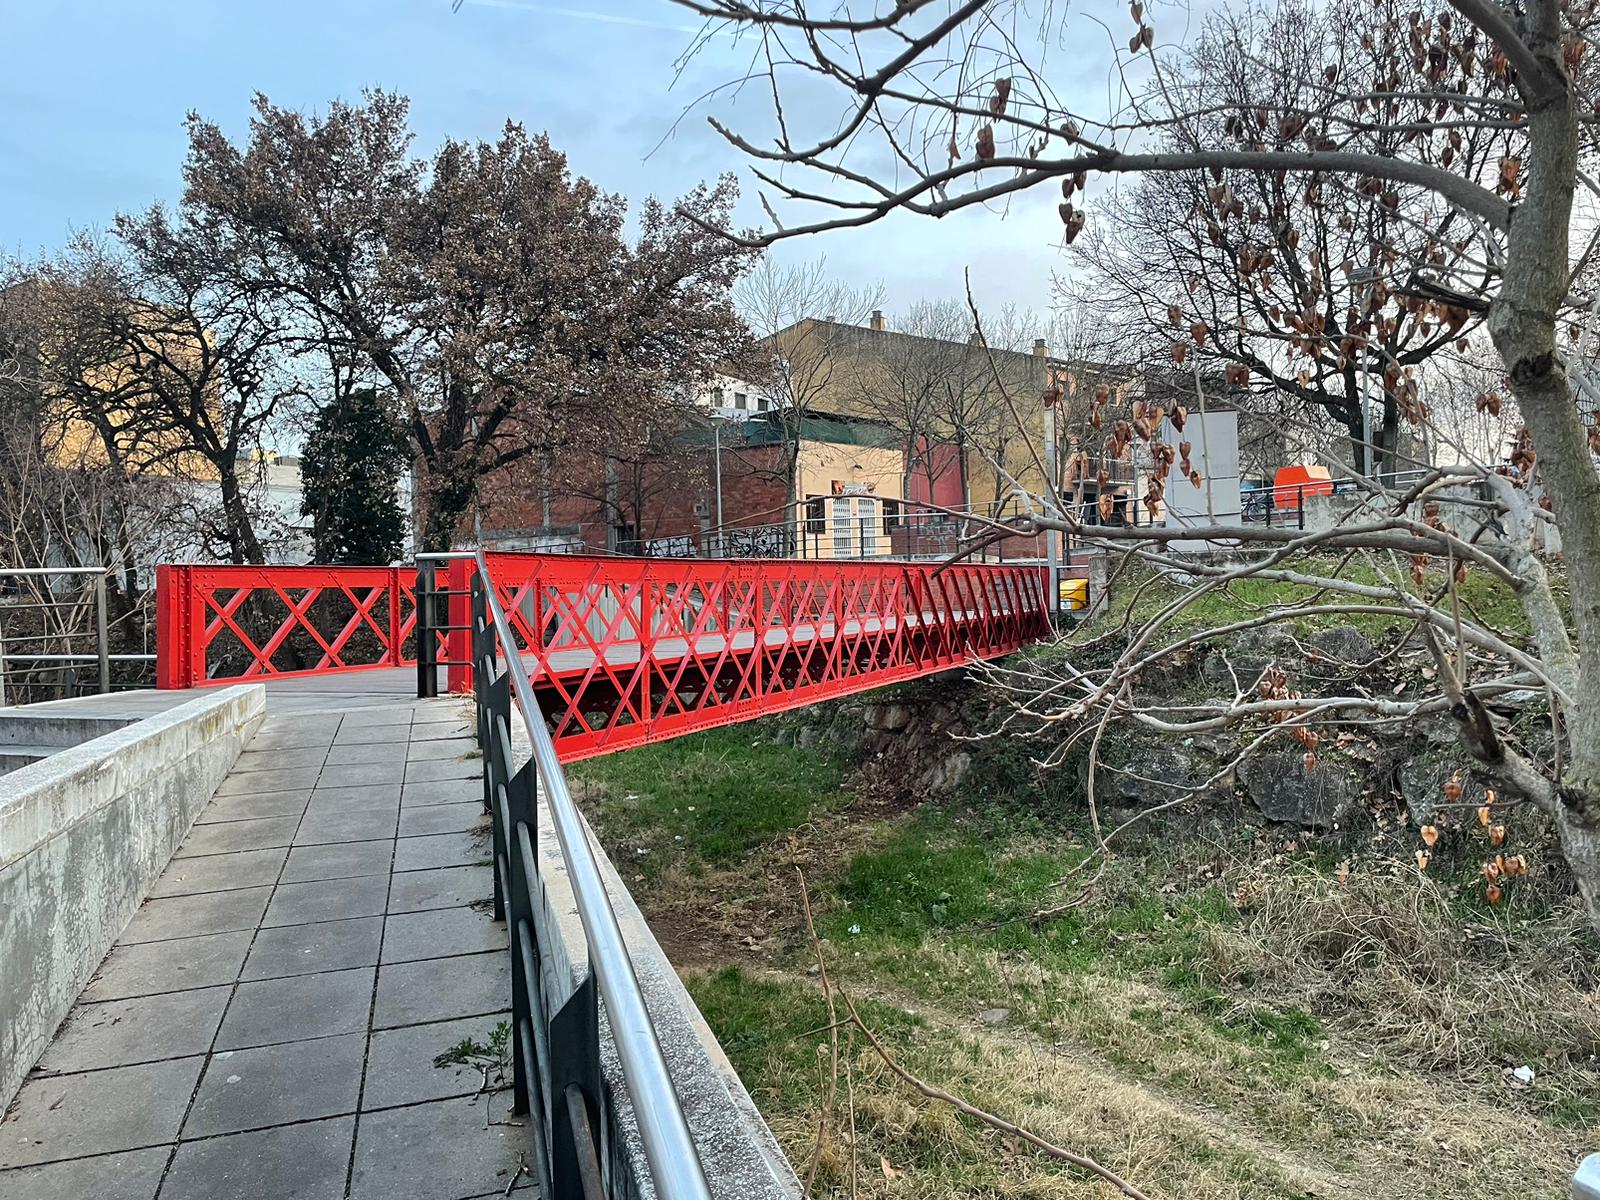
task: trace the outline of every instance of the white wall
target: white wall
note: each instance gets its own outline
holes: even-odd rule
[[[1167,482],[1165,497],[1166,523],[1169,527],[1217,524],[1236,525],[1242,521],[1239,462],[1238,414],[1230,410],[1202,414],[1191,412],[1181,435],[1164,423],[1161,438],[1174,446],[1185,440],[1191,443],[1190,463],[1202,478],[1201,486],[1197,488],[1175,467]],[[1179,541],[1171,544],[1174,549],[1193,552],[1206,549],[1204,541]]]

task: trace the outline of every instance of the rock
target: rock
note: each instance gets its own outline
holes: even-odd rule
[[[1337,626],[1330,628],[1317,630],[1306,639],[1308,645],[1325,657],[1342,666],[1361,667],[1371,662],[1378,656],[1378,649],[1374,642],[1356,628],[1349,626]]]
[[[1178,793],[1178,789],[1190,786],[1209,774],[1198,768],[1192,755],[1184,750],[1160,743],[1138,745],[1135,760],[1126,767],[1137,773],[1103,772],[1097,785],[1112,797],[1127,804],[1135,810],[1172,800]],[[1080,775],[1087,784],[1087,758],[1080,767]]]
[[[1231,695],[1235,674],[1241,687],[1248,689],[1268,665],[1275,662],[1288,671],[1301,663],[1301,653],[1290,634],[1285,630],[1268,626],[1243,632],[1235,636],[1225,645],[1213,645],[1206,654],[1200,669],[1201,678],[1210,686],[1225,686]]]
[[[978,1015],[978,1022],[991,1026],[998,1026],[1003,1024],[1008,1020],[1010,1009],[1005,1007],[997,1007],[983,1010]]]
[[[1302,751],[1280,750],[1249,756],[1239,770],[1240,781],[1251,801],[1270,820],[1316,830],[1329,830],[1341,827],[1355,811],[1358,799],[1356,784],[1348,772],[1327,757],[1315,768],[1307,771]]]
[[[808,725],[800,728],[795,737],[794,745],[801,749],[811,749],[818,745],[821,739],[821,731],[818,727]]]
[[[973,764],[972,755],[963,749],[939,760],[924,772],[919,781],[920,786],[931,794],[947,794],[960,785],[970,772]]]
[[[911,722],[912,715],[909,707],[903,704],[896,703],[880,707],[880,723],[878,727],[891,732],[897,732],[905,729]]]

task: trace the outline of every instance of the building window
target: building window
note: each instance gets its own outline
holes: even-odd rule
[[[711,394],[712,407],[722,407],[725,401],[723,388],[713,388]]]
[[[747,407],[747,402],[748,398],[746,393],[736,392],[734,395],[734,407],[739,410],[745,410]]]
[[[815,496],[807,499],[806,504],[806,531],[811,534],[821,534],[825,532],[826,526],[826,510],[824,497]]]
[[[769,400],[764,396],[758,396],[757,401],[757,411],[764,412],[768,411],[769,407]]]
[[[901,520],[900,514],[901,506],[899,500],[887,500],[882,501],[883,511],[883,526],[885,534],[889,534],[899,527]]]

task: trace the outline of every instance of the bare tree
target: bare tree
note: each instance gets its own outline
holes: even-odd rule
[[[798,466],[805,424],[823,399],[849,389],[850,340],[880,301],[880,289],[857,288],[831,279],[824,259],[796,266],[783,266],[765,257],[736,289],[735,303],[756,344],[743,359],[742,370],[769,401],[769,417],[780,433],[779,471],[786,489],[790,526],[799,519]]]
[[[1411,322],[1423,338],[1482,314],[1523,422],[1508,462],[1462,461],[1396,493],[1361,474],[1368,498],[1330,528],[1307,533],[1236,526],[1119,531],[1107,541],[1161,566],[1187,563],[1161,548],[1178,537],[1262,549],[1242,564],[1189,564],[1202,582],[1136,631],[1114,666],[1052,684],[1032,705],[1041,716],[1099,726],[1117,716],[1175,733],[1242,722],[1262,724],[1260,740],[1294,735],[1314,758],[1317,723],[1337,713],[1404,719],[1429,710],[1450,714],[1464,752],[1506,803],[1531,803],[1549,817],[1592,919],[1600,928],[1600,486],[1591,413],[1600,394],[1587,371],[1593,290],[1583,283],[1595,240],[1574,201],[1579,186],[1595,191],[1580,160],[1593,152],[1592,11],[1543,0],[1512,7],[1484,0],[1404,8],[1383,0],[1339,0],[1330,7],[1331,56],[1297,88],[1281,77],[1251,90],[1251,98],[1201,106],[1177,83],[1197,67],[1197,49],[1235,39],[1244,23],[1221,17],[1190,47],[1158,44],[1156,22],[1141,2],[1130,6],[1109,106],[1092,113],[1073,108],[1048,51],[1108,28],[1094,12],[1050,8],[1041,22],[1007,0],[910,1],[893,7],[841,4],[818,16],[795,0],[682,0],[689,9],[752,31],[778,107],[776,138],[766,145],[719,125],[771,194],[825,215],[769,237],[868,225],[896,211],[940,216],[1042,187],[1059,190],[1063,238],[1071,243],[1090,219],[1082,203],[1106,175],[1209,174],[1198,218],[1244,251],[1234,265],[1265,296],[1283,279],[1265,213],[1253,215],[1246,178],[1262,171],[1288,194],[1375,197],[1390,216],[1350,256],[1369,268],[1365,301],[1325,319],[1335,260],[1308,261],[1303,308],[1284,308],[1282,359],[1296,383],[1330,361],[1380,355],[1375,382],[1403,422],[1427,421],[1416,369],[1393,351],[1394,335]],[[1330,599],[1287,610],[1397,613],[1415,621],[1432,658],[1437,691],[1421,697],[1301,696],[1270,671],[1228,700],[1163,714],[1127,700],[1140,663],[1194,638],[1170,633],[1169,617],[1240,576],[1310,583]],[[1517,596],[1532,644],[1461,613],[1455,583],[1463,571],[1487,571]],[[1546,695],[1560,753],[1532,758],[1507,737],[1488,701]],[[1174,408],[1111,424],[1108,452],[1140,440],[1169,469],[1179,465],[1183,418]],[[795,77],[832,83],[846,99],[842,121],[809,130],[783,98]],[[1175,299],[1174,361],[1230,334],[1186,299]],[[1301,556],[1316,549],[1346,551],[1384,569],[1377,584],[1309,566]],[[1556,599],[1539,529],[1551,519],[1560,529],[1571,617]],[[1279,40],[1301,13],[1267,5],[1260,18]],[[1282,63],[1236,46],[1236,56],[1264,75],[1282,72]],[[1033,524],[1081,532],[1071,521],[1040,514]],[[1491,898],[1499,897],[1501,867],[1484,867]],[[1444,502],[1454,488],[1470,489],[1454,508]]]
[[[921,472],[931,493],[938,478],[950,469],[957,473],[963,505],[972,502],[968,452],[987,445],[995,413],[985,401],[994,397],[988,365],[971,345],[972,323],[963,303],[952,301],[921,301],[889,322],[881,337],[863,338],[857,352],[849,355],[849,389],[862,410],[895,431],[902,440],[908,473]]]
[[[0,564],[30,567],[105,567],[109,633],[112,651],[134,653],[149,650],[150,563],[173,548],[174,512],[184,500],[176,480],[143,474],[130,466],[128,455],[138,451],[127,437],[102,438],[105,425],[88,422],[54,396],[41,368],[63,347],[63,329],[47,323],[59,315],[60,296],[44,289],[35,273],[14,265],[0,288]],[[0,607],[13,600],[29,606],[6,612],[3,624],[11,653],[63,654],[92,652],[94,629],[93,590],[62,576],[8,578]],[[41,699],[60,694],[75,670],[59,661],[28,664],[7,671],[8,700]],[[117,668],[123,678],[138,678],[137,671]],[[86,328],[81,331],[93,344],[97,332]]]

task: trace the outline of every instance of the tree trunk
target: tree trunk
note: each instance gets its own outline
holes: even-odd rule
[[[1600,481],[1586,443],[1586,430],[1556,344],[1558,312],[1566,294],[1569,234],[1578,155],[1576,96],[1566,87],[1529,107],[1529,158],[1533,167],[1526,192],[1511,225],[1501,292],[1489,307],[1489,331],[1503,362],[1536,454],[1539,479],[1562,532],[1577,657],[1576,665],[1551,664],[1571,702],[1564,710],[1567,726],[1565,765],[1551,804],[1563,851],[1595,927],[1600,930]],[[1563,81],[1559,44],[1533,46]],[[1540,620],[1534,596],[1523,599],[1531,620]]]
[[[461,519],[470,505],[472,490],[470,484],[463,486],[459,480],[445,479],[429,486],[425,505],[421,535],[421,549],[430,552],[451,551]]]
[[[1559,841],[1563,855],[1574,878],[1591,924],[1600,932],[1600,824],[1575,816],[1562,815],[1557,822]]]
[[[224,535],[227,542],[231,561],[237,564],[246,563],[259,565],[264,563],[264,552],[255,533],[242,490],[232,464],[220,463],[219,468],[219,481],[224,519]]]

